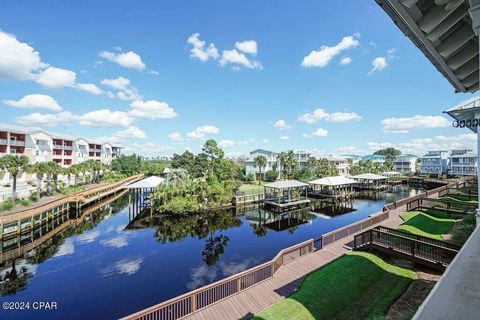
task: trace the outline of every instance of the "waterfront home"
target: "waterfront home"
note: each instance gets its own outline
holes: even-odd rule
[[[298,165],[299,168],[303,168],[306,167],[308,160],[312,155],[311,152],[304,150],[296,150],[294,153],[296,161],[297,161]]]
[[[418,156],[411,154],[401,154],[395,157],[393,171],[399,172],[405,174],[412,174],[416,172],[416,168],[417,164]]]
[[[259,171],[259,168],[254,165],[254,161],[255,157],[260,156],[264,156],[267,160],[267,162],[264,168],[262,168],[262,173],[264,173],[270,170],[272,170],[275,164],[278,165],[277,153],[268,150],[262,149],[257,149],[250,152],[250,155],[246,162],[246,175],[253,174],[258,178],[257,176]]]
[[[435,175],[447,173],[448,167],[448,152],[444,150],[437,150],[435,151],[429,151],[428,153],[421,157],[421,166],[420,173],[425,174],[437,174]]]
[[[382,164],[385,163],[385,156],[381,155],[373,154],[369,155],[367,155],[362,157],[361,160],[364,161],[371,161],[374,163],[378,163]]]
[[[340,156],[328,156],[326,159],[332,164],[335,166],[338,171],[338,172],[340,175],[344,175],[348,174],[349,168],[349,164],[348,160],[344,157]]]
[[[449,171],[448,173],[452,175],[463,176],[467,176],[476,175],[477,167],[477,162],[478,158],[477,153],[475,153],[470,149],[464,148],[466,149],[460,149],[452,150],[449,158],[450,160]]]

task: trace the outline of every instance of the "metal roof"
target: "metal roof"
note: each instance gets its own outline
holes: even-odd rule
[[[157,187],[165,181],[165,179],[157,176],[151,176],[149,177],[133,183],[127,186],[126,188],[131,189],[153,188]]]
[[[399,28],[425,55],[443,76],[450,82],[457,92],[476,92],[479,87],[479,79],[478,75],[479,65],[479,51],[478,38],[472,26],[472,20],[469,13],[470,8],[468,1],[456,0],[375,0],[391,18]]]
[[[466,120],[478,119],[480,116],[480,97],[473,97],[443,112],[447,114],[454,118],[454,119],[459,121]],[[468,128],[474,132],[477,132],[477,126],[472,126],[464,125]]]
[[[351,177],[354,179],[371,180],[382,180],[387,178],[385,176],[369,173],[364,173],[366,174],[361,174],[353,176]]]
[[[346,185],[358,183],[355,180],[348,178],[344,176],[334,176],[332,177],[326,177],[319,179],[314,180],[309,182],[309,184],[319,185],[332,186]]]
[[[295,180],[287,180],[283,181],[278,181],[270,183],[263,185],[266,187],[277,189],[295,188],[308,186],[308,184]]]

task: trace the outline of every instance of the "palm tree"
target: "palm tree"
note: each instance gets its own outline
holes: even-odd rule
[[[38,197],[40,198],[41,196],[41,186],[43,179],[43,178],[47,172],[48,168],[48,164],[45,162],[37,162],[30,166],[29,171],[30,172],[35,174],[36,176],[36,192]]]
[[[73,164],[75,165],[71,165],[68,169],[68,173],[69,175],[73,175],[74,179],[74,185],[76,185],[78,184],[78,180],[79,176],[80,168],[78,164]]]
[[[316,169],[318,163],[317,160],[314,156],[312,156],[308,158],[306,165],[309,170],[311,176],[312,175],[313,175]]]
[[[47,193],[49,197],[51,195],[52,187],[52,179],[54,183],[54,189],[58,191],[58,184],[57,186],[58,180],[58,176],[62,170],[61,166],[57,163],[53,161],[51,161],[46,163],[46,168],[47,188]]]
[[[83,162],[78,164],[78,169],[82,174],[82,183],[85,184],[86,182],[86,173],[89,169],[88,163],[87,162]]]
[[[17,178],[19,174],[27,170],[29,162],[28,157],[23,155],[19,156],[13,155],[6,155],[0,159],[0,167],[8,172],[12,178],[12,200],[15,202],[17,198],[16,190],[17,186]]]
[[[292,177],[294,172],[298,165],[298,163],[296,159],[295,158],[295,154],[292,149],[286,152],[284,163],[285,168],[285,172],[288,179]]]
[[[254,167],[258,167],[259,173],[259,184],[261,184],[262,177],[261,176],[262,172],[262,168],[264,168],[265,167],[267,163],[267,159],[265,156],[261,155],[254,157]]]
[[[281,178],[284,179],[285,179],[286,174],[287,174],[285,165],[286,157],[286,153],[284,152],[280,152],[277,157],[278,160],[280,165],[280,170],[279,170],[281,174]]]

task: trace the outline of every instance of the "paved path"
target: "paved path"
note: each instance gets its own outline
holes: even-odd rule
[[[275,273],[274,277],[228,298],[203,309],[184,318],[190,320],[208,320],[247,319],[276,302],[286,297],[296,291],[303,280],[307,275],[351,251],[343,246],[353,240],[353,234],[350,236],[324,247],[323,249],[315,251],[303,257],[297,259],[283,266]],[[403,222],[399,215],[405,211],[407,207],[403,206],[390,211],[389,219],[377,224],[392,228],[395,228]]]

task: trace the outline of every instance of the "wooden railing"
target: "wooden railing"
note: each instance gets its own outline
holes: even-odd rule
[[[423,241],[410,238],[403,235],[386,232],[375,229],[371,229],[355,236],[354,237],[354,249],[359,249],[367,247],[371,248],[375,246],[384,248],[390,252],[394,251],[413,259],[414,258],[435,265],[439,265],[445,268],[451,262],[459,250],[450,248],[446,246],[442,246]]]
[[[140,319],[145,320],[150,319],[173,320],[179,319],[191,314],[208,306],[238,293],[252,286],[272,278],[277,271],[284,265],[296,259],[314,251],[314,240],[312,239],[282,250],[271,260],[267,262],[229,277],[182,295],[128,316],[121,319]]]
[[[234,196],[232,201],[235,206],[248,204],[257,203],[262,201],[266,198],[264,193],[258,193],[260,194],[238,195]]]

